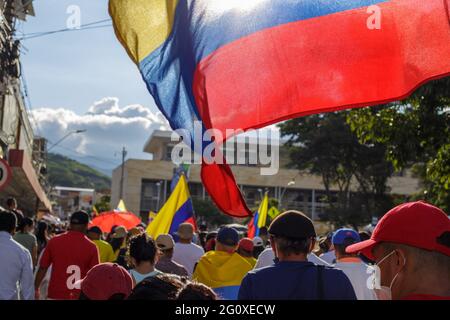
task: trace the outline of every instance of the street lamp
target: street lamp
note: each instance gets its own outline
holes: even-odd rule
[[[88,130],[82,129],[84,130],[77,130],[71,131],[68,133],[62,138],[55,143],[49,148],[48,148],[47,152],[48,152],[59,144],[66,139],[71,135],[74,134],[78,134],[86,132]]]
[[[159,213],[160,207],[159,209],[160,204],[161,190],[162,181],[160,181],[156,183],[156,185],[158,189],[157,205],[157,210]]]
[[[279,207],[280,209],[282,208],[281,204],[282,206],[282,200],[286,191],[288,187],[295,185],[295,179],[291,179],[293,180],[289,181],[286,187],[284,187],[283,192],[281,194],[278,203],[279,201]]]

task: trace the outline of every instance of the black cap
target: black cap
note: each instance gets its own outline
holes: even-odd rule
[[[95,233],[101,235],[102,235],[102,233],[101,229],[97,226],[94,226],[90,228],[89,227],[88,232],[90,232]]]
[[[239,235],[237,231],[233,228],[224,226],[218,232],[217,236],[217,240],[218,242],[228,246],[235,246],[238,244],[239,240]]]
[[[279,236],[296,239],[301,239],[315,237],[316,234],[312,220],[302,213],[298,211],[288,211],[281,214],[274,219],[269,228],[269,233],[275,236]]]
[[[72,214],[70,218],[70,223],[76,225],[87,225],[89,222],[89,215],[87,212],[83,211],[77,211]]]

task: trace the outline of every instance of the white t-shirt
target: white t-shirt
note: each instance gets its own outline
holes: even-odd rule
[[[272,265],[274,263],[275,255],[272,249],[273,248],[266,248],[259,256],[257,262],[254,268],[255,269],[257,269]],[[316,264],[319,265],[329,266],[329,264],[315,255],[315,254],[310,253],[312,254],[308,254],[308,261]]]
[[[369,266],[362,262],[338,262],[334,266],[334,267],[343,271],[349,279],[354,289],[356,296],[358,300],[377,300],[376,295],[374,291],[368,287],[368,278],[372,275],[374,271],[373,267]]]
[[[186,268],[188,273],[189,277],[192,277],[192,275],[195,265],[204,254],[203,248],[193,243],[187,244],[180,243],[176,243],[174,249],[173,260]]]
[[[333,250],[331,251],[329,251],[320,255],[320,258],[325,261],[329,264],[335,264],[336,262],[336,258],[335,251]]]

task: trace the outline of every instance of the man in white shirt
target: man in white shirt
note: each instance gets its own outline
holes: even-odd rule
[[[177,233],[178,238],[179,236],[179,241],[175,244],[173,256],[173,261],[184,266],[187,269],[189,277],[191,278],[196,264],[203,255],[205,250],[201,247],[193,243],[192,242],[194,234],[194,227],[189,223],[184,223],[179,226]]]
[[[17,222],[16,216],[11,211],[4,211],[0,209],[0,300],[15,300],[19,299],[26,300],[34,300],[34,284],[32,260],[30,252],[20,244],[13,240],[12,235],[14,234]]]
[[[360,238],[358,233],[355,230],[342,228],[336,231],[333,236],[332,241],[335,248],[337,262],[336,262],[335,267],[343,271],[349,279],[353,287],[358,300],[376,300],[376,295],[374,291],[368,287],[368,278],[372,276],[374,269],[366,264],[355,254],[349,254],[345,252],[347,246],[360,242]]]
[[[269,266],[273,264],[276,257],[271,247],[269,247],[264,250],[259,256],[256,264],[254,268],[254,269],[258,269]],[[307,255],[307,257],[308,261],[317,264],[317,265],[330,266],[327,262],[318,257],[315,254],[311,253]]]

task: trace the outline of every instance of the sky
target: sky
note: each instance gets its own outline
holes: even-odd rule
[[[122,147],[127,146],[128,158],[151,159],[151,155],[142,152],[145,143],[154,129],[169,129],[167,122],[157,108],[151,96],[148,92],[138,70],[116,38],[112,27],[57,33],[41,37],[22,40],[22,73],[26,81],[32,116],[36,134],[48,138],[50,151],[62,154],[110,174],[113,169],[120,165]],[[33,33],[65,29],[73,20],[73,5],[79,11],[81,26],[110,18],[107,9],[108,0],[33,0],[36,17],[28,17],[26,21],[17,25],[17,37],[26,37]],[[88,130],[84,133],[71,135],[55,147],[51,145],[73,130]]]
[[[110,169],[120,164],[120,151],[125,144],[130,158],[151,158],[141,150],[152,130],[166,127],[165,120],[159,113],[137,69],[115,37],[112,26],[105,28],[58,33],[42,37],[23,40],[22,54],[21,58],[24,78],[27,84],[33,115],[32,120],[37,122],[37,134],[42,135],[54,143],[72,130],[87,129],[86,133],[71,136],[51,150],[100,168]],[[106,7],[108,0],[33,0],[36,17],[28,17],[26,22],[18,24],[18,37],[32,33],[64,29],[71,20],[73,12],[67,12],[73,5],[78,6],[82,25],[110,18]]]

